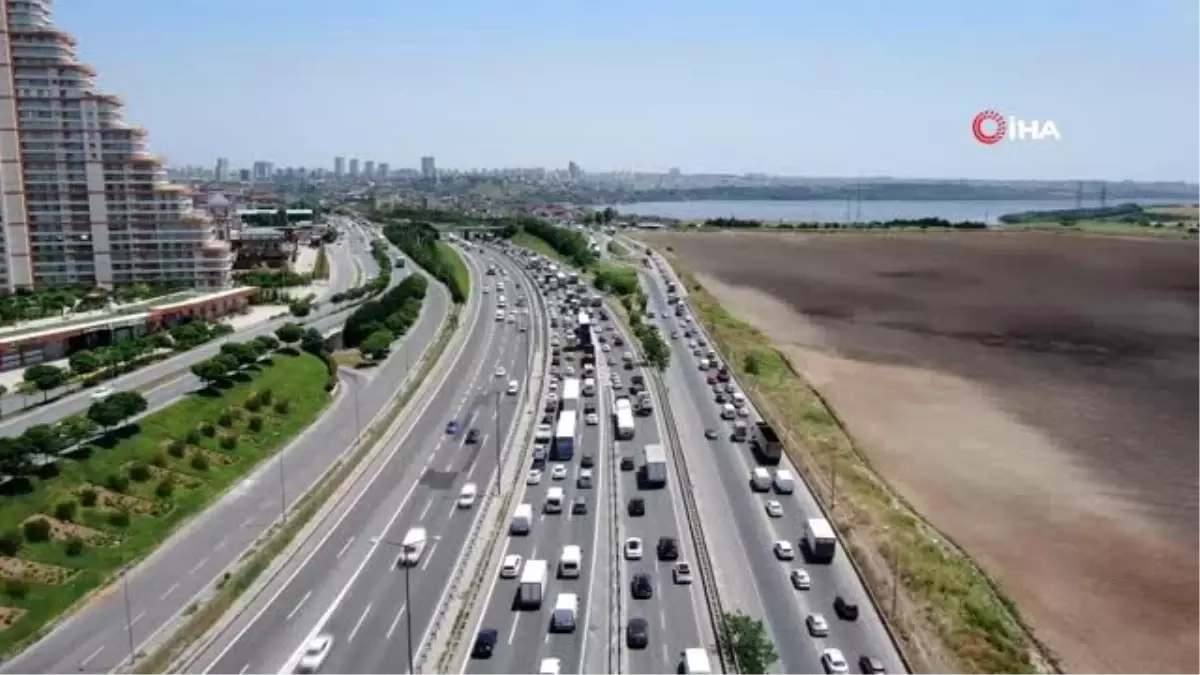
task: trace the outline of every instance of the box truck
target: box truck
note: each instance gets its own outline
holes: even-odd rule
[[[834,559],[836,552],[836,538],[833,529],[826,519],[820,518],[811,518],[806,521],[802,541],[808,561],[816,563],[829,563]]]
[[[540,609],[547,579],[548,563],[544,560],[527,560],[520,578],[518,590],[518,607],[524,610],[533,610]]]
[[[644,487],[653,488],[661,488],[665,486],[667,481],[667,460],[663,446],[659,444],[647,444],[643,450],[644,461],[642,471],[642,483]]]

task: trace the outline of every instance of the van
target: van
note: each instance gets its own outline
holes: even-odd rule
[[[516,509],[510,524],[510,534],[515,535],[526,535],[530,532],[533,515],[532,505],[528,503],[522,503]]]
[[[561,513],[565,496],[563,488],[555,486],[548,489],[544,505],[544,512],[549,513]]]
[[[746,397],[741,391],[732,393],[732,402],[735,407],[740,408],[744,406],[746,402]]]
[[[559,578],[578,578],[581,572],[582,556],[581,546],[573,545],[568,545],[563,547],[559,567]]]
[[[519,384],[517,380],[510,380],[506,390],[508,395],[517,395],[519,388]]]
[[[397,567],[410,566],[416,565],[419,561],[425,547],[427,540],[427,534],[425,529],[421,527],[414,527],[407,532],[402,541],[402,550],[399,558],[397,562]]]
[[[756,467],[751,471],[750,480],[752,489],[757,492],[765,492],[771,489],[773,482],[771,474],[765,467]]]
[[[739,420],[734,423],[733,434],[733,440],[736,442],[746,442],[748,435],[748,426],[746,422],[742,420]]]
[[[795,480],[791,472],[785,469],[779,469],[775,471],[773,483],[776,491],[781,494],[790,494],[794,492],[795,484]]]
[[[578,595],[571,593],[559,593],[556,598],[554,609],[551,616],[551,632],[574,632],[576,627],[576,617],[578,610]]]
[[[684,651],[683,658],[683,668],[682,672],[690,674],[706,675],[713,672],[709,661],[707,651],[703,648],[689,648]]]
[[[736,410],[733,404],[729,403],[722,404],[721,414],[721,418],[727,420],[733,420],[736,416]]]

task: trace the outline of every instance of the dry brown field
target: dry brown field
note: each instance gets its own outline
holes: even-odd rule
[[[879,473],[937,528],[950,536],[1002,585],[1038,636],[1071,672],[1200,672],[1198,521],[1198,250],[1195,243],[1118,238],[986,233],[827,234],[720,232],[639,234],[659,249],[668,247],[732,313],[764,330],[836,409]]]

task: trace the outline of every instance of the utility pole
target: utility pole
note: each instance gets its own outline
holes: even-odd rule
[[[356,423],[356,435],[355,440],[357,441],[361,438],[362,430],[359,403],[359,389],[357,384],[354,384],[354,407]]]
[[[121,581],[125,613],[127,635],[129,654],[129,665],[131,671],[135,661],[136,653],[133,631],[133,625],[131,607],[131,602],[127,574],[128,570],[127,566],[119,572]],[[125,565],[123,558],[124,546],[124,538],[120,538],[118,542],[119,555],[121,556],[123,565]]]
[[[411,565],[406,564],[404,568],[405,570],[405,606],[407,610],[406,625],[407,623],[407,650],[409,673],[415,675],[413,648],[412,608],[410,596],[410,571]]]
[[[280,491],[281,524],[286,523],[286,515],[287,503],[284,458],[284,449],[280,449],[278,459]]]
[[[496,461],[497,465],[496,470],[495,495],[499,497],[502,471],[501,460],[501,436],[500,431],[501,427],[500,416],[501,392],[498,386],[495,391],[495,439],[494,443],[496,456]]]
[[[831,455],[831,496],[830,515],[833,516],[836,510],[837,500],[837,485],[838,465],[836,452]]]
[[[897,617],[898,587],[901,579],[900,560],[900,546],[894,543],[892,567],[892,574],[893,578],[891,600],[891,613],[893,617]]]

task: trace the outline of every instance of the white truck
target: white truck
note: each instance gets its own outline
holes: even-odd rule
[[[703,648],[689,648],[684,650],[683,659],[683,673],[706,675],[713,672],[708,658],[707,651]]]
[[[516,509],[510,524],[509,532],[513,535],[526,535],[530,532],[533,516],[533,512],[532,505],[528,503],[521,503]]]
[[[629,440],[634,438],[636,428],[631,405],[629,399],[624,397],[619,397],[615,402],[616,437],[620,440]]]
[[[580,380],[576,378],[566,378],[563,382],[561,396],[561,405],[560,410],[564,412],[573,411],[577,411],[581,388]]]
[[[555,606],[551,618],[551,632],[574,632],[576,627],[576,618],[578,607],[578,596],[573,593],[561,593],[556,596]]]
[[[835,556],[837,545],[834,530],[827,520],[820,518],[810,518],[806,522],[801,542],[806,550],[805,554],[808,560],[815,563],[831,563]]]
[[[402,548],[400,556],[397,562],[398,567],[416,565],[419,561],[425,547],[427,539],[427,533],[425,529],[421,527],[414,527],[407,532],[402,541]]]
[[[518,606],[524,610],[535,610],[541,607],[544,592],[547,579],[548,565],[546,560],[527,560],[520,578],[518,589]]]
[[[795,479],[791,472],[785,469],[776,469],[774,477],[774,487],[776,492],[782,494],[790,494],[794,492],[795,486]]]

